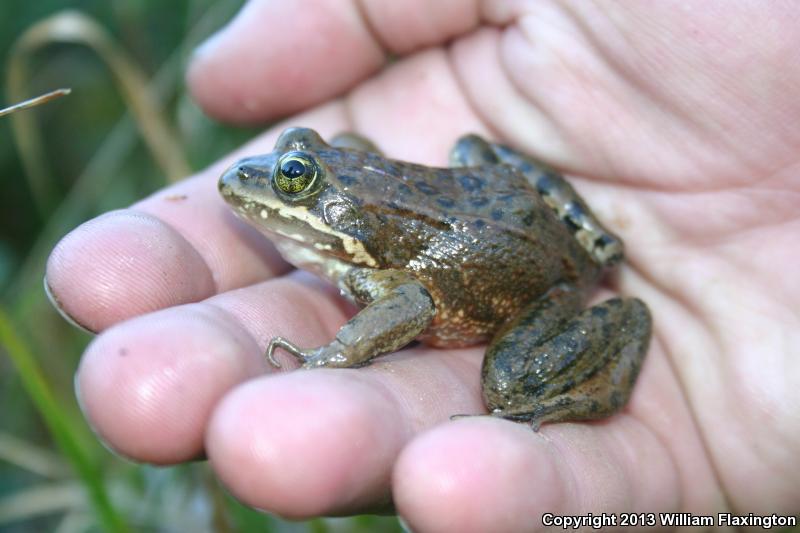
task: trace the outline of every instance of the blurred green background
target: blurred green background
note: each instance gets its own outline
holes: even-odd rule
[[[0,88],[0,107],[61,87],[72,87],[72,95],[0,119],[0,417],[0,530],[9,532],[54,531],[61,533],[92,531],[402,531],[394,517],[361,517],[290,523],[246,508],[228,496],[202,462],[165,469],[133,464],[114,456],[95,440],[81,416],[74,397],[72,379],[81,353],[91,338],[65,323],[46,301],[42,286],[45,260],[56,241],[76,225],[110,209],[121,208],[165,185],[181,166],[198,171],[260,131],[228,127],[206,118],[190,99],[183,84],[183,72],[193,47],[231,18],[244,0],[84,0],[4,0],[0,12],[0,56],[3,62],[3,84]],[[143,120],[155,128],[163,120],[174,137],[172,171],[155,160],[131,115],[132,108],[99,50],[78,42],[63,42],[52,25],[42,30],[42,43],[20,56],[20,37],[31,27],[69,8],[95,21],[113,46],[128,56],[155,97]],[[68,41],[98,40],[92,32],[80,24]]]

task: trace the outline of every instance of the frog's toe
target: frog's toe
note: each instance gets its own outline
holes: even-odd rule
[[[453,421],[466,418],[471,418],[485,416],[490,416],[484,413],[477,413],[475,414],[456,414],[450,415],[449,420]]]
[[[289,353],[302,362],[304,362],[309,358],[309,354],[306,351],[302,350],[290,341],[282,337],[275,337],[270,340],[266,352],[266,357],[270,364],[277,368],[281,368],[281,364],[277,360],[274,355],[276,348],[282,348]]]

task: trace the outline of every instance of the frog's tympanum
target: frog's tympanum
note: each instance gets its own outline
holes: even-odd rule
[[[543,422],[600,418],[614,413],[626,403],[647,350],[652,322],[646,305],[636,298],[614,298],[583,310],[587,297],[605,269],[623,259],[623,242],[599,223],[582,199],[560,175],[513,149],[470,135],[461,138],[450,153],[451,168],[435,168],[384,158],[371,142],[352,134],[341,135],[327,145],[313,129],[294,128],[284,131],[271,153],[241,160],[225,172],[218,184],[223,197],[241,217],[265,233],[290,263],[328,278],[364,308],[342,327],[329,345],[303,350],[284,338],[273,338],[266,353],[275,366],[273,351],[279,346],[300,360],[304,367],[359,367],[377,356],[400,349],[415,339],[435,347],[461,347],[489,341],[481,370],[484,402],[492,416],[530,422],[535,429]]]

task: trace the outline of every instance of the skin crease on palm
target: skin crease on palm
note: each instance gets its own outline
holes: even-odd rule
[[[243,502],[293,518],[395,509],[417,531],[521,531],[541,528],[541,513],[684,511],[793,512],[800,510],[800,277],[800,98],[800,6],[791,2],[587,2],[421,0],[407,1],[263,1],[250,2],[240,15],[196,53],[187,75],[191,92],[207,113],[226,121],[255,123],[298,112],[219,164],[134,205],[81,225],[58,245],[48,263],[47,284],[64,311],[77,322],[100,333],[84,355],[76,379],[81,405],[99,436],[116,452],[138,461],[169,465],[205,455],[223,483]],[[218,174],[237,156],[267,152],[285,125],[309,125],[325,136],[352,129],[372,138],[390,157],[444,166],[448,148],[461,133],[474,132],[506,141],[564,170],[601,219],[626,240],[629,262],[610,277],[598,300],[615,293],[640,296],[653,309],[654,338],[631,401],[621,414],[600,422],[545,425],[538,434],[521,424],[481,417],[449,421],[450,414],[480,412],[479,367],[483,349],[435,350],[419,346],[378,359],[366,368],[275,373],[262,358],[267,339],[280,334],[308,347],[327,342],[353,311],[324,282],[288,268],[266,241],[234,218],[215,191]]]

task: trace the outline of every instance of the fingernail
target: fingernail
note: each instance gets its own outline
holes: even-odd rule
[[[73,326],[87,333],[95,334],[96,332],[83,325],[78,322],[64,310],[60,302],[53,292],[45,276],[43,279],[44,291],[47,298],[60,315],[64,318],[64,320]]]

